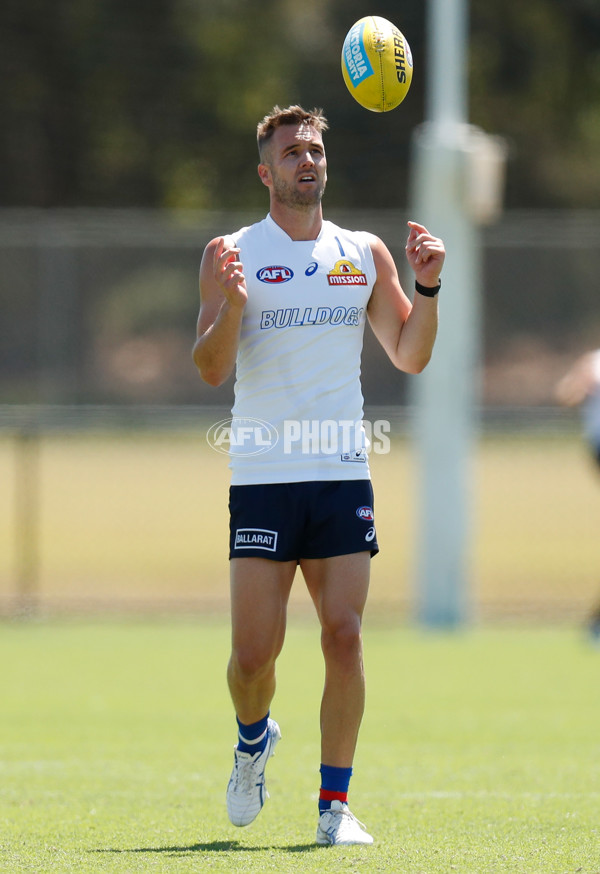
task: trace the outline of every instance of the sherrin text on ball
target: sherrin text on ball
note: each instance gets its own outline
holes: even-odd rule
[[[367,16],[357,21],[349,30],[343,44],[341,62],[344,81],[350,93],[361,106],[375,112],[385,112],[396,108],[406,97],[412,80],[413,64],[411,51],[408,42],[400,30],[387,20],[379,16]]]

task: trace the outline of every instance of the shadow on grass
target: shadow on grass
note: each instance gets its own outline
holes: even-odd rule
[[[205,843],[198,843],[186,846],[169,846],[126,848],[104,848],[89,850],[90,853],[124,854],[133,853],[162,853],[175,855],[191,853],[216,852],[263,852],[267,850],[278,850],[291,853],[305,853],[324,849],[320,846],[315,844],[305,844],[278,846],[271,845],[259,846],[250,846],[234,841],[214,841]]]

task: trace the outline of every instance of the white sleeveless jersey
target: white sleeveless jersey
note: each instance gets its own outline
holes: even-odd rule
[[[325,220],[317,240],[295,242],[268,216],[264,220],[232,234],[239,248],[248,290],[236,366],[235,396],[230,434],[230,463],[233,485],[321,480],[369,479],[367,443],[363,425],[363,398],[360,383],[360,364],[367,304],[377,275],[367,233],[344,230]]]

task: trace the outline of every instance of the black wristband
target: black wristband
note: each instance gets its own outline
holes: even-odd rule
[[[440,279],[437,286],[433,287],[425,287],[415,280],[415,288],[418,293],[424,296],[432,298],[437,295],[441,287],[441,279]]]

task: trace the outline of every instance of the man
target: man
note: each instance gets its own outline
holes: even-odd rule
[[[320,111],[293,106],[283,110],[277,107],[258,125],[259,177],[269,191],[270,211],[265,220],[207,244],[200,269],[200,309],[194,360],[205,382],[218,386],[236,369],[231,448],[230,530],[232,645],[228,682],[239,728],[227,798],[229,816],[234,825],[246,826],[258,815],[266,797],[264,768],[282,734],[269,712],[275,689],[275,664],[284,642],[287,604],[296,568],[300,567],[321,624],[325,679],[321,708],[321,782],[317,844],[369,844],[374,840],[348,808],[347,794],[364,702],[361,622],[369,584],[370,557],[378,552],[360,386],[360,355],[366,318],[396,368],[418,374],[430,360],[437,327],[437,295],[445,253],[443,243],[419,224],[410,221],[406,255],[417,281],[414,304],[403,292],[392,256],[381,240],[367,233],[346,231],[323,219],[321,201],[327,178],[323,134],[328,124]]]
[[[555,386],[555,398],[562,404],[568,407],[580,406],[581,411],[584,439],[594,459],[596,472],[600,466],[600,348],[581,354]],[[588,620],[589,633],[595,642],[600,641],[600,600],[594,604]]]

